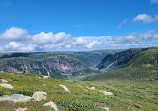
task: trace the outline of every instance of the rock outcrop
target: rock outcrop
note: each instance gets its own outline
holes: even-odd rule
[[[57,56],[53,56],[46,58],[48,59],[43,59],[41,60],[33,58],[10,58],[4,61],[9,64],[5,64],[5,66],[4,66],[0,64],[0,69],[1,71],[10,72],[14,72],[30,74],[33,73],[33,74],[48,75],[48,77],[58,78],[62,79],[68,77],[68,76],[72,76],[73,73],[78,73],[78,74],[87,70],[87,67],[80,61],[72,57],[71,57],[64,55],[55,55]]]

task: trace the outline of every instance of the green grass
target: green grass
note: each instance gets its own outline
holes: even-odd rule
[[[98,108],[101,107],[110,107],[110,111],[154,111],[158,110],[158,105],[157,107],[158,101],[157,95],[158,93],[158,87],[156,82],[150,82],[128,81],[121,81],[115,80],[111,81],[109,80],[101,82],[96,82],[74,81],[68,81],[53,79],[42,79],[38,78],[41,76],[34,74],[26,74],[10,73],[6,73],[0,72],[0,77],[9,81],[8,83],[15,87],[13,88],[15,89],[7,89],[0,87],[0,95],[22,94],[30,96],[32,96],[35,91],[43,91],[47,92],[47,99],[39,102],[32,101],[27,103],[12,103],[0,102],[0,110],[3,111],[13,111],[14,108],[23,107],[27,107],[31,111],[52,111],[54,110],[49,108],[43,107],[44,102],[45,103],[51,101],[55,102],[59,107],[60,105],[60,110],[75,111],[103,111],[105,110]],[[101,90],[103,90],[112,92],[115,94],[112,96],[106,96],[100,93],[97,93]],[[66,85],[70,91],[71,92],[66,92],[61,88],[58,86],[61,84]],[[97,88],[94,90],[90,90],[86,88],[88,87],[92,87],[90,86],[94,86]],[[87,92],[82,90],[84,89],[88,90]],[[43,84],[47,84],[44,87]]]

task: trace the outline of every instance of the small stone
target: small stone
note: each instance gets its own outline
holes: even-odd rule
[[[46,84],[43,84],[43,86],[46,86]]]
[[[99,93],[103,93],[105,95],[113,95],[113,93],[111,92],[103,91],[99,91]]]
[[[88,87],[86,88],[93,90],[95,90],[95,86],[91,87],[90,88]]]
[[[61,86],[65,91],[70,92],[68,88],[64,85],[60,84],[59,86]]]
[[[82,88],[82,86],[78,85],[78,87]]]
[[[87,91],[89,90],[83,89],[81,90],[86,91]]]
[[[50,77],[46,76],[43,76],[43,79],[48,79]]]
[[[99,107],[102,109],[106,109],[104,110],[109,111],[110,108],[108,107]]]
[[[29,109],[27,108],[17,108],[19,109],[15,109],[15,111],[24,111]]]
[[[8,81],[4,79],[2,79],[0,80],[4,83],[7,83]]]

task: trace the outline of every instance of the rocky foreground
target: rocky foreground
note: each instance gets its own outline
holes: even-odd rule
[[[154,110],[158,109],[156,103],[157,101],[153,99],[155,103],[150,102],[149,99],[155,98],[150,91],[151,96],[148,99],[147,97],[149,93],[146,96],[145,101],[137,98],[140,96],[138,91],[137,94],[135,88],[133,92],[131,88],[124,90],[129,83],[125,82],[122,85],[120,82],[114,81],[102,83],[93,82],[73,81],[68,81],[53,79],[49,78],[49,77],[32,74],[30,74],[8,73],[0,72],[0,110],[3,111],[38,111],[70,111],[68,110],[74,111],[78,110],[79,111],[131,111],[138,111],[142,110],[143,111]],[[131,87],[137,86],[139,88],[140,86],[135,84]],[[145,87],[141,82],[141,88]],[[154,89],[158,87],[152,84]],[[157,91],[153,89],[152,90]],[[140,94],[143,95],[143,93]]]

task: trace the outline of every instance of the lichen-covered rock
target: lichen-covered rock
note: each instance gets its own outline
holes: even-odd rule
[[[29,109],[27,108],[17,108],[19,109],[15,109],[15,111],[25,111]]]
[[[59,86],[63,88],[65,91],[70,92],[68,88],[64,85],[60,84]]]
[[[95,90],[95,86],[91,87],[87,89]]]
[[[44,104],[43,106],[48,106],[52,108],[54,108],[55,111],[58,111],[57,105],[52,101],[49,102]]]
[[[4,83],[7,83],[8,81],[4,79],[2,79],[0,80]]]
[[[83,89],[82,90],[87,92],[89,90]]]
[[[37,101],[45,100],[47,95],[47,93],[45,92],[38,91],[34,93],[32,97],[34,99]]]
[[[0,97],[0,101],[5,101],[18,102],[27,102],[33,99],[31,98],[33,97],[27,96],[25,96],[21,94],[14,94],[12,95],[4,95]]]
[[[0,84],[1,86],[2,87],[10,89],[14,89],[12,88],[14,87],[9,84]]]
[[[106,109],[104,110],[109,111],[110,108],[108,107],[99,107],[102,109]]]
[[[46,86],[46,84],[43,84],[43,86]]]
[[[99,91],[99,93],[103,93],[105,95],[113,95],[113,93],[111,92],[103,91]]]
[[[46,76],[43,76],[43,79],[48,79],[50,77]]]

